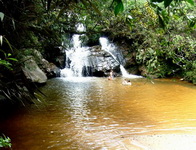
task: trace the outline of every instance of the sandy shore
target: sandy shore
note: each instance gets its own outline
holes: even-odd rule
[[[111,150],[196,150],[196,135],[191,135],[169,134],[165,134],[161,135],[135,135],[130,137],[120,138],[122,139],[118,141],[118,146],[116,146],[110,149]]]

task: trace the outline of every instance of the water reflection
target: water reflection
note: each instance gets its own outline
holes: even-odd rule
[[[67,92],[67,96],[68,102],[67,100],[65,101],[68,106],[69,104],[69,111],[71,114],[71,118],[72,122],[74,122],[76,127],[80,128],[83,124],[88,117],[89,119],[88,115],[90,114],[90,110],[87,107],[88,103],[90,100],[88,96],[89,91],[89,87],[90,87],[89,83],[82,82],[81,79],[79,83],[80,84],[75,84],[71,83],[68,90],[65,92]]]
[[[9,120],[3,122],[0,129],[13,139],[13,150],[19,150],[23,149],[34,150],[51,149],[58,150],[63,149],[67,150],[76,149],[86,150],[95,149],[127,149],[136,150],[140,149],[167,150],[174,149],[179,150],[196,149],[196,143],[196,87],[191,84],[168,80],[155,80],[153,84],[145,79],[132,79],[132,86],[125,86],[121,84],[123,79],[119,78],[112,81],[102,78],[59,78],[50,80],[46,86],[40,89],[47,95],[46,100],[47,103],[38,107],[33,106],[28,112],[18,113]]]

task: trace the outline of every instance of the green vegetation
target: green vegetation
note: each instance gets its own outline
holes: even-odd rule
[[[127,56],[128,57],[134,54],[136,65],[141,67],[145,71],[144,75],[152,77],[169,77],[178,76],[196,85],[196,12],[193,0],[153,0],[149,1],[145,0],[137,0],[133,1],[127,0],[101,0],[97,1],[89,0],[2,0],[0,3],[1,7],[0,14],[0,94],[14,103],[18,102],[24,105],[27,103],[32,103],[32,99],[36,98],[34,91],[34,86],[25,79],[21,70],[23,63],[21,56],[32,54],[35,49],[41,52],[46,59],[50,61],[54,61],[56,54],[55,47],[63,44],[60,43],[64,42],[64,48],[69,47],[68,42],[71,35],[75,33],[81,34],[85,32],[76,31],[76,24],[83,23],[86,28],[85,34],[87,35],[85,40],[87,44],[92,45],[98,44],[98,38],[102,35],[107,36],[121,45],[126,44],[130,46]],[[3,135],[0,139],[0,147],[6,147],[11,148],[11,140]]]
[[[4,148],[2,147],[7,148],[11,148],[12,144],[11,143],[11,139],[10,138],[5,136],[5,135],[1,136],[0,137],[0,148]]]
[[[175,76],[183,77],[184,78],[195,83],[194,66],[196,59],[196,42],[195,31],[196,27],[195,22],[196,21],[195,16],[194,3],[191,1],[168,1],[151,1],[150,3],[145,1],[129,2],[125,3],[124,12],[118,15],[115,19],[110,21],[112,24],[109,29],[111,31],[112,38],[125,39],[132,48],[130,52],[136,51],[136,58],[137,64],[144,67],[146,71],[146,76],[162,77]],[[164,2],[162,3],[153,3],[155,2]]]
[[[134,53],[136,65],[144,68],[146,76],[160,77],[177,76],[181,77],[195,84],[196,82],[195,74],[196,68],[196,23],[196,14],[193,0],[186,0],[182,1],[176,0],[153,0],[149,1],[143,0],[134,1],[126,0],[105,0],[99,1],[83,0],[10,0],[0,1],[1,6],[0,21],[0,94],[13,101],[19,101],[24,104],[27,99],[34,97],[34,93],[28,81],[24,80],[21,68],[22,64],[21,55],[30,54],[36,49],[42,53],[45,59],[52,62],[55,58],[57,52],[53,49],[57,46],[61,46],[64,41],[64,48],[69,47],[68,42],[71,35],[75,33],[81,34],[85,32],[75,31],[77,23],[83,23],[86,28],[85,34],[88,36],[85,39],[87,44],[92,45],[98,44],[98,38],[102,35],[106,36],[122,45],[125,43],[130,46],[127,57]]]

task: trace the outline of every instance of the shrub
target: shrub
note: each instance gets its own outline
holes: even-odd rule
[[[0,137],[0,148],[4,148],[2,147],[7,148],[11,148],[12,143],[11,145],[11,139],[10,138],[5,136],[6,135],[4,135]]]

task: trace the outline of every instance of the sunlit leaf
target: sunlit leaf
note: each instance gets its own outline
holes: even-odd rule
[[[19,61],[17,59],[13,58],[7,58],[10,60],[15,61]]]
[[[0,18],[2,22],[4,18],[4,13],[0,12]]]
[[[4,36],[0,35],[0,43],[2,46],[3,42],[3,37]]]
[[[194,5],[194,1],[192,0],[185,0],[192,5]]]

